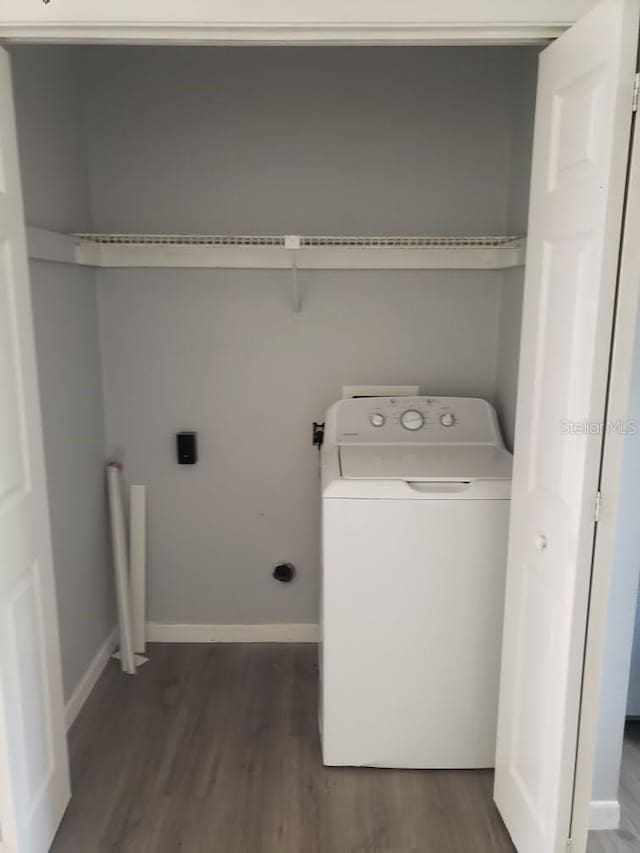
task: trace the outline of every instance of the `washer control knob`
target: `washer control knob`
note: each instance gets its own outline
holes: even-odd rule
[[[410,409],[402,413],[400,420],[402,426],[406,429],[412,431],[416,431],[423,427],[424,423],[424,417],[418,410]]]
[[[377,427],[381,427],[385,424],[386,420],[385,416],[383,414],[378,412],[375,412],[371,414],[369,419],[372,426]]]
[[[455,423],[455,418],[453,414],[449,412],[446,412],[441,415],[440,419],[440,423],[445,427],[452,427]]]

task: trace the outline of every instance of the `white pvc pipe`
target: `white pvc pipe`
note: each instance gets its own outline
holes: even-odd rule
[[[120,641],[120,657],[122,670],[128,674],[136,674],[136,666],[133,648],[132,635],[127,551],[125,519],[122,498],[121,475],[120,466],[116,463],[108,463],[107,468],[108,491],[110,508],[112,540]]]
[[[146,500],[146,487],[142,485],[131,485],[129,493],[129,549],[133,634],[133,643],[134,651],[140,654],[144,654],[146,649]]]

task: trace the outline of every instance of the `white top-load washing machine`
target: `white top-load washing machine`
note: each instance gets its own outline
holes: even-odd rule
[[[322,456],[322,495],[321,696],[320,719],[324,764],[409,768],[483,768],[494,764],[512,456],[504,446],[493,407],[481,398],[423,397],[348,398],[332,406],[327,415]]]

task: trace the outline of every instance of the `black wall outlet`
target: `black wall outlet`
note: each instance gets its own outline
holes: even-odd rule
[[[184,431],[177,433],[176,438],[177,460],[179,465],[192,465],[197,463],[197,434],[193,431]]]

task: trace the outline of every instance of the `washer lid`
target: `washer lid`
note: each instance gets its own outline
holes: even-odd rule
[[[473,480],[510,479],[512,470],[512,455],[506,450],[490,445],[441,444],[437,445],[398,446],[394,445],[344,445],[339,447],[341,477],[348,479],[387,479],[413,481],[444,481],[449,480],[462,481]]]

